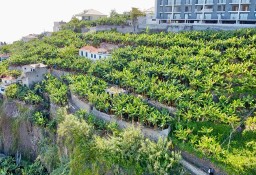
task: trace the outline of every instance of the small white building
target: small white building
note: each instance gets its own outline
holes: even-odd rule
[[[0,90],[0,94],[4,94],[7,87],[12,84],[17,83],[17,79],[11,76],[8,76],[1,78]]]
[[[53,32],[57,32],[60,31],[62,26],[66,24],[66,22],[62,21],[58,22],[54,22]]]
[[[26,42],[36,39],[38,39],[38,35],[36,34],[30,34],[28,35],[21,38],[23,39],[20,39],[24,42]]]
[[[7,86],[13,84],[17,82],[17,79],[11,76],[8,76],[1,78],[2,82],[2,86],[3,85]]]
[[[138,18],[139,22],[139,24],[146,24],[148,25],[153,24],[157,24],[157,22],[155,14],[155,8],[153,7],[151,8],[150,8],[146,10],[142,11],[144,12],[146,16],[144,17],[140,17]]]
[[[92,60],[97,60],[105,58],[107,58],[111,57],[111,55],[107,49],[101,48],[96,48],[92,46],[85,46],[80,49],[79,50],[79,54],[80,56],[88,58]]]
[[[47,72],[47,66],[43,64],[39,63],[40,64],[34,64],[26,65],[22,66],[22,75],[18,78],[18,82],[19,80],[23,86],[25,86],[29,87],[34,84],[40,82],[44,79],[44,76]]]
[[[25,65],[21,67],[17,67],[16,71],[17,70],[18,70],[22,72],[21,76],[20,76],[17,78],[11,77],[13,76],[8,76],[1,78],[0,90],[0,94],[4,94],[7,87],[12,84],[18,83],[24,86],[30,87],[34,84],[40,82],[44,79],[44,76],[47,72],[47,66],[43,64],[39,63],[40,64],[35,64]]]
[[[1,62],[8,59],[10,56],[9,54],[0,54],[0,62]]]
[[[75,17],[76,17],[81,20],[95,21],[96,20],[100,18],[103,18],[108,16],[96,10],[92,9],[87,9],[89,10],[84,10],[84,11],[80,13],[75,15]]]

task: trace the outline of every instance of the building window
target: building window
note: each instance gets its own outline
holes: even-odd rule
[[[239,10],[239,6],[237,5],[233,5],[232,7],[232,11],[238,11]]]
[[[83,51],[81,51],[81,56],[83,56]]]
[[[88,57],[88,53],[86,51],[85,53],[86,57]]]
[[[99,59],[101,59],[101,56],[99,56]]]
[[[93,58],[93,54],[91,54],[91,58]]]
[[[241,10],[242,11],[249,11],[249,5],[242,5]]]
[[[225,5],[218,5],[217,7],[217,11],[225,11]]]
[[[94,54],[94,58],[96,58],[96,54]]]

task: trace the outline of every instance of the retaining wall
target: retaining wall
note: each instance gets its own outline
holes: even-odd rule
[[[97,109],[87,102],[84,102],[77,97],[76,95],[71,92],[71,101],[72,102],[68,103],[74,105],[71,107],[75,108],[85,110],[89,113],[91,113],[96,117],[105,121],[110,122],[116,122],[119,126],[119,127],[123,129],[129,127],[133,126],[134,125],[125,121],[119,120],[118,120],[116,116],[107,114],[99,111]],[[160,138],[167,138],[168,135],[170,131],[170,128],[160,131],[162,130],[154,130],[150,128],[146,128],[142,126],[141,125],[141,130],[144,135],[144,136],[156,141]]]

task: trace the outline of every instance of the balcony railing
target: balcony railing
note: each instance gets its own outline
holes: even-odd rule
[[[251,0],[242,0],[241,3],[246,4],[250,4],[251,2]]]
[[[226,4],[226,0],[218,0],[218,3]]]
[[[240,0],[231,0],[231,2],[229,3],[238,4],[240,3]]]

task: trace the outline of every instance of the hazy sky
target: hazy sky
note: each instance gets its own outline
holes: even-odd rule
[[[117,12],[129,11],[133,7],[138,7],[143,10],[150,8],[154,6],[154,0],[0,0],[0,41],[10,42],[21,39],[21,37],[29,34],[36,33],[41,33],[44,31],[52,31],[54,21],[61,21],[59,20],[69,21],[75,13],[76,14],[82,12],[83,10],[92,8],[108,15],[111,9],[116,9]]]

